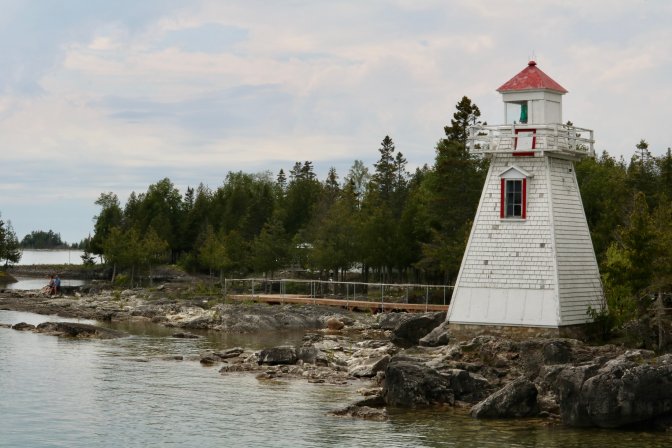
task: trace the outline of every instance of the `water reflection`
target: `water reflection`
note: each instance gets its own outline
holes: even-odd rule
[[[542,420],[487,421],[470,419],[463,410],[451,408],[419,410],[391,410],[389,422],[372,422],[327,416],[326,412],[346,405],[357,399],[356,389],[364,384],[355,382],[347,386],[314,385],[301,381],[259,382],[250,374],[219,375],[217,367],[203,367],[196,361],[167,361],[161,356],[177,354],[196,354],[202,351],[237,345],[251,347],[301,339],[298,334],[227,337],[201,331],[199,340],[171,338],[172,330],[145,322],[104,324],[129,332],[130,337],[110,340],[72,340],[0,328],[0,446],[61,447],[135,447],[172,445],[204,448],[225,446],[266,447],[490,447],[552,447],[609,446],[615,448],[637,445],[651,447],[671,446],[671,434],[597,430],[580,430],[548,425]],[[35,324],[48,320],[78,320],[0,310],[0,323],[24,322]]]
[[[49,265],[70,264],[79,265],[83,263],[81,257],[84,252],[80,250],[51,250],[29,249],[22,250],[22,255],[19,265]]]
[[[49,284],[49,278],[20,277],[16,277],[17,282],[0,285],[3,289],[19,290],[39,290]],[[74,287],[86,285],[86,280],[76,279],[61,279],[61,287]]]

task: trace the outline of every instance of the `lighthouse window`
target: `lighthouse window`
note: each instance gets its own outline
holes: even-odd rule
[[[506,124],[527,124],[529,115],[528,102],[526,101],[521,101],[519,102],[505,102],[506,106],[505,117]]]
[[[502,179],[502,185],[503,189],[502,194],[502,203],[501,218],[525,218],[526,216],[525,204],[526,186],[526,179]]]

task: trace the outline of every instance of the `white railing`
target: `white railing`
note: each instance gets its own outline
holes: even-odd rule
[[[487,154],[522,151],[540,153],[551,152],[573,158],[595,157],[594,142],[592,130],[559,124],[517,124],[515,125],[481,126],[470,126],[467,144],[470,152],[475,153]],[[533,136],[534,144],[532,148],[518,144],[518,137]]]

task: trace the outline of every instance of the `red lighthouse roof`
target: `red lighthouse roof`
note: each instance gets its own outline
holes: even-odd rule
[[[530,61],[527,67],[520,72],[496,90],[500,93],[512,91],[535,90],[543,89],[555,91],[562,94],[569,92],[537,67],[535,61]]]

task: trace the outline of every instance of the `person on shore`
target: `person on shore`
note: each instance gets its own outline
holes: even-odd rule
[[[58,274],[56,274],[54,278],[54,284],[53,286],[54,294],[60,294],[61,290],[61,280]]]
[[[54,288],[55,282],[54,276],[53,274],[49,276],[49,283],[41,290],[45,293],[49,295],[53,295]]]

